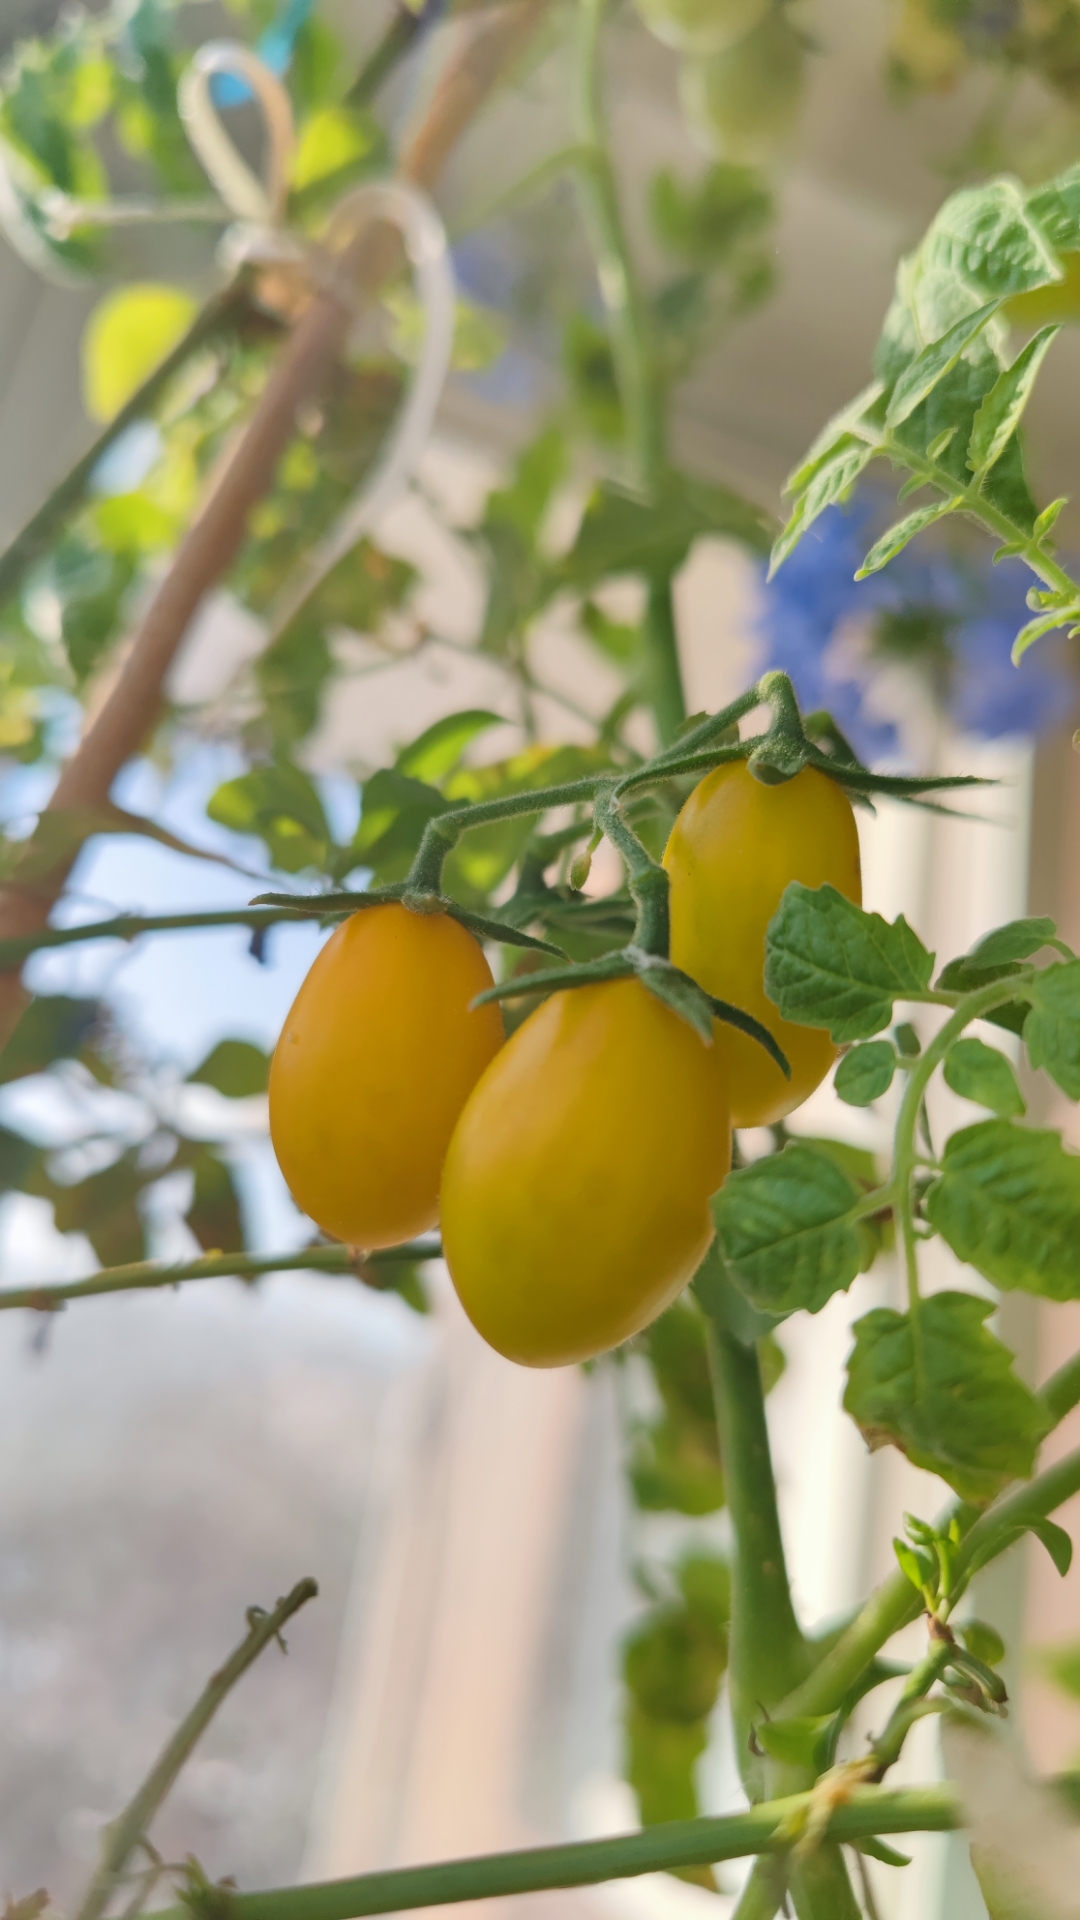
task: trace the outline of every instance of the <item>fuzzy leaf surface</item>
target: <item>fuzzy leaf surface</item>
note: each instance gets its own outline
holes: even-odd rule
[[[859,1426],[872,1450],[893,1443],[916,1465],[941,1476],[965,1499],[982,1505],[1013,1479],[1029,1477],[1046,1420],[1034,1395],[1013,1373],[1013,1354],[982,1324],[994,1310],[992,1302],[964,1293],[943,1291],[924,1300],[919,1309],[921,1366],[918,1370],[910,1315],[879,1307],[856,1322],[844,1406]]]
[[[1024,1040],[1032,1066],[1046,1070],[1071,1100],[1080,1100],[1080,960],[1051,966],[1037,976],[1032,1008],[1024,1025]]]
[[[854,1048],[839,1061],[834,1078],[835,1091],[848,1105],[865,1107],[884,1094],[892,1084],[897,1062],[896,1050],[890,1040],[869,1041]]]
[[[831,885],[812,890],[795,881],[786,888],[779,908],[768,928],[765,990],[786,1019],[817,1027],[827,1027],[838,1044],[873,1036],[891,1021],[894,1001],[921,997],[929,987],[934,959],[901,916],[890,925],[879,914],[862,911]]]
[[[801,1309],[818,1312],[835,1292],[846,1289],[867,1263],[868,1249],[851,1212],[863,1195],[836,1161],[802,1144],[789,1144],[780,1155],[771,1155],[731,1174],[712,1205],[727,1264],[738,1285],[757,1309],[777,1317]]]
[[[1018,1289],[1061,1301],[1080,1297],[1080,1156],[1065,1151],[1057,1132],[1020,1126],[1008,1119],[995,1119],[961,1130],[950,1138],[944,1151],[942,1175],[930,1190],[926,1203],[929,1219],[956,1255],[1004,1290]]]
[[[944,1077],[948,1086],[959,1095],[989,1109],[1000,1116],[1010,1118],[1022,1115],[1027,1110],[1012,1065],[1005,1055],[972,1035],[958,1040],[950,1047],[944,1063]]]

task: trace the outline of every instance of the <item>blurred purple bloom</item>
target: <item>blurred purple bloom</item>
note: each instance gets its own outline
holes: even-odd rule
[[[1071,678],[1060,642],[1045,641],[1015,669],[1009,657],[1014,637],[1030,616],[1025,599],[1033,577],[1020,561],[992,564],[990,549],[951,552],[942,546],[916,541],[884,570],[859,583],[853,577],[866,552],[892,514],[892,505],[867,490],[846,508],[828,509],[764,591],[758,630],[765,643],[764,665],[789,672],[805,710],[826,706],[866,761],[895,751],[897,730],[867,708],[870,678],[883,660],[903,658],[926,674],[953,724],[983,738],[1037,733],[1063,712],[1071,696]],[[870,637],[863,661],[837,663],[832,643],[847,622],[864,624]]]

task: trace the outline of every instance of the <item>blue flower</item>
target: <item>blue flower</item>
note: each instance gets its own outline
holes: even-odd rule
[[[892,514],[892,504],[867,488],[846,508],[828,509],[763,592],[758,628],[765,645],[765,665],[789,672],[805,709],[827,706],[865,760],[896,750],[897,731],[868,708],[869,681],[884,659],[902,659],[922,672],[954,726],[985,738],[1036,733],[1058,717],[1070,698],[1071,676],[1062,642],[1046,641],[1016,669],[1011,663],[1012,640],[1029,617],[1026,599],[1032,576],[1020,561],[993,565],[989,546],[946,545],[943,539],[916,541],[883,571],[859,583],[853,577],[864,555]],[[832,649],[841,627],[858,619],[870,637],[864,660],[839,670]]]

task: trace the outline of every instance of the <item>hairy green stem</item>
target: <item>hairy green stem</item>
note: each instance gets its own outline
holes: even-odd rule
[[[378,1286],[367,1270],[441,1258],[441,1247],[437,1241],[416,1241],[364,1255],[342,1245],[309,1247],[272,1254],[214,1254],[184,1262],[166,1264],[150,1261],[103,1269],[82,1279],[66,1282],[45,1283],[19,1289],[0,1290],[0,1311],[22,1309],[44,1312],[57,1312],[69,1301],[106,1294],[173,1287],[187,1282],[229,1277],[249,1279],[276,1272],[311,1271],[333,1274],[352,1274]]]
[[[622,813],[618,802],[610,792],[601,791],[597,798],[595,809],[596,824],[616,847],[626,865],[628,889],[637,909],[637,921],[633,938],[634,944],[646,953],[668,959],[670,942],[669,885],[667,872],[649,853]]]
[[[904,1254],[913,1355],[913,1370],[917,1399],[925,1393],[926,1381],[920,1312],[918,1247],[912,1198],[913,1181],[918,1160],[916,1139],[919,1117],[930,1080],[950,1048],[972,1021],[1024,993],[1027,975],[1018,974],[965,995],[929,1045],[911,1067],[895,1126],[893,1186]]]
[[[101,939],[133,940],[146,933],[241,926],[256,930],[311,917],[311,901],[309,896],[298,896],[297,909],[282,907],[247,907],[155,915],[119,914],[104,920],[60,928],[48,927],[31,934],[0,939],[0,972],[14,970],[33,952]]]
[[[799,1794],[725,1817],[666,1823],[624,1836],[400,1869],[331,1882],[251,1893],[213,1887],[205,1901],[194,1895],[190,1905],[207,1920],[360,1920],[364,1916],[527,1892],[584,1885],[785,1849],[810,1807],[810,1794]],[[848,1841],[884,1833],[953,1830],[962,1824],[962,1812],[955,1792],[948,1784],[903,1790],[857,1789],[831,1816],[828,1831],[832,1839]],[[191,1907],[167,1909],[158,1920],[190,1920]]]
[[[74,1920],[100,1920],[117,1890],[127,1863],[144,1838],[149,1825],[205,1729],[236,1683],[271,1642],[281,1642],[281,1629],[294,1614],[319,1592],[315,1579],[305,1578],[270,1613],[254,1607],[248,1611],[248,1633],[224,1665],[215,1673],[181,1725],[168,1742],[148,1776],[124,1812],[105,1830],[101,1859]]]
[[[0,606],[16,595],[31,567],[44,554],[66,518],[82,504],[96,465],[127,429],[153,409],[174,377],[197,351],[219,334],[235,331],[241,319],[251,310],[245,283],[237,280],[207,302],[185,335],[129,399],[39,507],[0,556]]]
[[[708,1322],[708,1340],[728,1504],[735,1540],[732,1575],[732,1609],[729,1678],[740,1771],[751,1798],[761,1795],[764,1770],[751,1745],[754,1722],[801,1682],[807,1667],[807,1648],[793,1609],[777,1503],[759,1361],[756,1347],[743,1345],[710,1315]]]
[[[528,814],[541,814],[553,808],[594,799],[598,791],[612,783],[612,774],[604,773],[555,786],[451,808],[428,821],[407,881],[406,894],[422,898],[439,894],[444,861],[462,833],[473,828]]]

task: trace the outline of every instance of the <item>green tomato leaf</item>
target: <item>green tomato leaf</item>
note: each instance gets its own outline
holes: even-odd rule
[[[86,410],[94,420],[105,422],[113,418],[132,395],[169,354],[190,327],[199,308],[196,301],[180,288],[164,284],[131,283],[104,296],[88,319],[82,341],[83,388]]]
[[[695,182],[686,186],[670,169],[662,169],[652,181],[649,196],[649,210],[653,228],[663,246],[691,266],[712,269],[726,262],[737,247],[761,233],[775,216],[774,200],[764,177],[755,169],[726,162],[712,166]]]
[[[429,821],[448,809],[451,804],[436,787],[397,768],[379,770],[364,784],[361,818],[347,857],[349,867],[370,867],[374,878],[381,884],[400,880],[406,876]],[[413,744],[422,749],[422,741]]]
[[[874,456],[875,448],[864,441],[847,436],[814,470],[805,488],[799,495],[790,518],[773,545],[768,576],[770,580],[817,518],[832,504],[847,497],[862,471]]]
[[[587,594],[606,578],[621,574],[642,574],[661,568],[674,570],[682,563],[695,539],[704,534],[729,535],[761,555],[768,551],[771,529],[766,515],[731,491],[674,472],[667,475],[656,503],[605,480],[596,488],[588,504],[576,538],[560,569],[567,584]]]
[[[866,1264],[867,1246],[852,1213],[863,1194],[835,1160],[799,1142],[731,1174],[712,1203],[718,1234],[731,1275],[755,1308],[776,1318],[802,1308],[817,1313],[837,1291],[846,1290]]]
[[[942,305],[946,308],[962,294],[965,298],[998,299],[1056,281],[1063,276],[1053,250],[1026,205],[1020,188],[1012,179],[1000,178],[977,187],[962,190],[950,196],[939,211],[918,250],[913,302],[923,323],[925,337],[945,329],[933,325]],[[956,316],[950,313],[946,324],[951,325]]]
[[[1001,456],[1019,423],[1048,349],[1061,330],[1060,325],[1051,325],[1044,328],[1025,346],[1012,365],[1002,373],[976,413],[968,446],[967,464],[979,481]]]
[[[889,430],[904,421],[954,367],[970,344],[975,340],[998,310],[1001,301],[996,299],[959,319],[942,337],[931,342],[905,369],[898,379],[890,397],[886,417],[886,426]]]
[[[1027,202],[1028,212],[1052,247],[1067,254],[1080,248],[1080,166],[1075,166],[1029,195]]]
[[[965,1037],[955,1042],[947,1053],[944,1064],[944,1077],[947,1084],[957,1094],[982,1106],[1003,1117],[1010,1118],[1025,1114],[1026,1106],[1011,1063],[1005,1055],[975,1037]]]
[[[1070,1570],[1074,1551],[1071,1536],[1060,1526],[1046,1517],[1033,1523],[1030,1528],[1046,1549],[1059,1575],[1064,1578]]]
[[[982,1621],[971,1619],[962,1623],[958,1630],[963,1643],[972,1654],[986,1665],[992,1668],[998,1665],[1004,1660],[1006,1652],[1005,1644],[1000,1635],[995,1629]]]
[[[379,134],[376,124],[365,115],[355,113],[341,105],[326,105],[319,108],[302,123],[291,167],[291,186],[298,193],[347,167],[358,167],[366,160],[374,161],[378,157]]]
[[[273,766],[258,768],[220,786],[207,804],[208,817],[238,833],[256,835],[263,840],[273,865],[285,872],[297,872],[307,867],[323,867],[331,846],[330,831],[318,792],[308,776],[284,760]]]
[[[814,890],[795,882],[788,886],[768,930],[765,989],[786,1019],[816,1027],[827,1027],[838,1044],[869,1037],[890,1023],[894,1000],[920,999],[928,989],[934,960],[901,916],[891,925],[878,914],[864,912],[830,885]]]
[[[1001,967],[1028,959],[1057,935],[1056,923],[1047,916],[1018,919],[985,935],[957,965],[974,970]]]
[[[725,1629],[697,1610],[684,1605],[668,1607],[652,1615],[629,1636],[624,1655],[624,1673],[627,1686],[639,1708],[653,1720],[686,1725],[704,1719],[714,1707],[727,1661],[727,1637]]]
[[[786,496],[803,492],[816,472],[842,442],[850,437],[860,438],[855,429],[869,417],[882,417],[885,388],[882,382],[874,381],[829,420],[816,437],[800,465],[788,477],[782,490]]]
[[[102,1017],[102,1007],[99,1001],[59,995],[37,995],[27,1008],[9,1040],[0,1052],[0,1084],[42,1072],[59,1059],[77,1057],[91,1038]]]
[[[1024,1024],[1023,1035],[1029,1058],[1033,1067],[1045,1069],[1071,1100],[1080,1100],[1080,960],[1050,966],[1036,976],[1031,1010]]]
[[[219,1042],[187,1078],[189,1083],[208,1085],[229,1098],[242,1098],[266,1091],[269,1079],[270,1057],[261,1047],[240,1039],[226,1039]]]
[[[957,1255],[1003,1289],[1020,1289],[1060,1301],[1080,1297],[1080,1157],[1066,1151],[1057,1132],[1024,1127],[1004,1119],[983,1122],[954,1134],[946,1144],[942,1174],[926,1195],[929,1220]]]
[[[843,1056],[837,1066],[834,1078],[835,1091],[841,1099],[852,1106],[865,1107],[884,1094],[892,1084],[897,1062],[896,1051],[891,1041],[879,1040],[859,1045]]]
[[[150,1180],[160,1177],[160,1170],[148,1175],[139,1165],[137,1151],[131,1148],[104,1170],[77,1184],[68,1185],[53,1181],[41,1183],[44,1190],[53,1203],[56,1228],[63,1233],[77,1232],[86,1236],[102,1266],[122,1265],[145,1259],[147,1250],[144,1226],[137,1200]]]
[[[444,716],[399,752],[395,765],[397,771],[416,781],[436,786],[457,768],[467,747],[480,735],[493,727],[506,724],[503,717],[486,710],[466,710]]]
[[[861,580],[884,568],[919,533],[954,510],[955,502],[951,497],[917,509],[895,524],[873,545],[854,577]]]
[[[0,1195],[13,1191],[23,1190],[27,1184],[36,1184],[35,1178],[43,1158],[43,1149],[13,1130],[0,1126]]]
[[[176,1157],[176,1166],[191,1167],[194,1173],[192,1198],[185,1217],[187,1224],[205,1253],[217,1252],[230,1253],[242,1251],[245,1243],[239,1198],[232,1171],[222,1157],[210,1147],[199,1143],[185,1143]]]
[[[849,1361],[844,1407],[857,1422],[872,1451],[885,1444],[896,1445],[915,1465],[940,1475],[966,1500],[983,1505],[1013,1479],[1029,1477],[1046,1425],[1038,1400],[1013,1372],[1013,1354],[982,1324],[994,1310],[992,1302],[967,1293],[941,1292],[924,1299],[919,1307],[918,1358],[909,1315],[880,1307],[855,1324],[856,1344]]]

